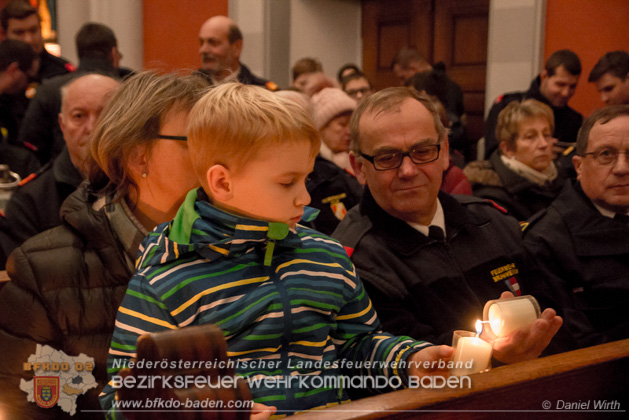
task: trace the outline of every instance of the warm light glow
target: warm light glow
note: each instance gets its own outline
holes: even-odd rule
[[[477,319],[476,326],[476,331],[479,336],[481,334],[483,329],[483,325],[482,321],[478,320]]]
[[[61,49],[59,44],[55,43],[45,43],[44,46],[47,51],[51,54],[58,57],[61,55]]]

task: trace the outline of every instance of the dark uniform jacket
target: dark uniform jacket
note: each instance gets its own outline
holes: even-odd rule
[[[103,418],[99,412],[82,412],[82,410],[101,410],[97,396],[106,381],[106,360],[118,307],[124,295],[132,273],[126,261],[125,250],[115,235],[104,211],[95,211],[92,206],[95,200],[84,184],[68,198],[61,211],[63,224],[29,239],[11,255],[7,267],[11,281],[0,290],[0,387],[0,405],[7,418],[32,419],[46,418],[57,419],[92,419]],[[28,401],[25,394],[19,387],[21,378],[32,380],[32,372],[23,371],[23,364],[35,352],[37,343],[50,346],[71,356],[83,353],[95,360],[94,376],[100,385],[77,397],[77,413],[72,417],[57,407],[43,409]]]
[[[516,220],[503,214],[487,201],[467,196],[454,197],[442,192],[438,196],[444,212],[446,228],[446,241],[442,242],[423,235],[405,222],[386,213],[375,201],[367,187],[360,205],[351,210],[332,235],[347,247],[353,248],[352,259],[386,331],[396,335],[405,335],[439,344],[451,345],[453,330],[458,329],[473,330],[477,320],[482,319],[483,307],[488,300],[498,299],[503,291],[519,292],[519,282],[525,272],[524,253],[519,225]]]
[[[487,154],[491,154],[496,148],[498,144],[495,133],[499,113],[512,101],[520,101],[526,99],[535,99],[551,107],[553,111],[555,123],[554,136],[561,142],[575,142],[576,140],[578,131],[582,124],[583,120],[582,115],[568,106],[562,107],[554,107],[550,103],[542,94],[540,90],[541,79],[538,75],[532,82],[528,90],[524,92],[515,92],[507,93],[498,97],[492,106],[485,122],[485,148]]]
[[[32,179],[21,186],[14,192],[5,210],[7,228],[0,232],[0,242],[4,255],[8,256],[13,249],[20,245],[27,239],[39,233],[59,225],[61,221],[59,215],[59,211],[63,202],[80,184],[83,180],[82,176],[72,163],[68,152],[66,148],[59,156],[36,173]]]
[[[128,76],[132,71],[122,68],[114,68],[110,60],[98,58],[82,58],[76,72],[52,78],[39,86],[36,94],[30,102],[29,106],[24,116],[18,138],[19,143],[28,144],[33,147],[38,158],[43,165],[58,155],[65,146],[65,142],[58,121],[58,116],[61,111],[61,87],[75,78],[88,73],[97,73],[116,78],[122,78]]]
[[[44,49],[40,54],[40,63],[36,79],[36,81],[40,83],[44,80],[57,76],[69,73],[75,70],[74,66],[66,60],[60,57],[57,57],[49,53]]]
[[[311,197],[310,207],[317,208],[320,212],[316,219],[309,223],[310,227],[326,234],[330,235],[344,217],[347,211],[359,203],[362,195],[363,188],[354,176],[328,160],[318,155],[315,161],[314,169],[306,183],[306,187]]]
[[[271,91],[275,91],[280,88],[273,82],[259,77],[253,74],[248,67],[240,63],[240,70],[238,74],[237,80],[241,83],[247,85],[252,85],[264,87]],[[212,70],[198,69],[194,74],[200,75],[207,80],[211,84],[215,83],[212,77]]]
[[[537,212],[548,207],[558,194],[566,180],[565,173],[559,172],[557,178],[545,186],[541,186],[516,173],[505,165],[500,156],[500,152],[496,150],[491,156],[489,161],[480,161],[472,162],[465,167],[464,173],[472,184],[473,192],[475,196],[491,200],[505,209],[518,220],[523,221],[527,219]]]
[[[21,121],[17,120],[21,117],[14,115],[14,96],[4,94],[0,96],[0,163],[9,165],[11,171],[18,173],[23,178],[36,171],[42,166],[32,150],[17,142],[18,129]]]
[[[53,56],[45,50],[40,55],[40,66],[37,74],[34,80],[26,91],[19,94],[13,95],[11,106],[11,111],[12,117],[15,121],[13,138],[18,139],[18,133],[21,127],[28,107],[31,99],[42,82],[47,79],[57,76],[67,74],[74,70],[74,66],[63,59]]]
[[[557,198],[547,210],[533,219],[524,232],[525,245],[549,286],[564,315],[564,326],[576,339],[580,346],[584,347],[621,339],[629,338],[629,226],[618,221],[604,216],[595,208],[578,183],[574,185],[568,182]]]

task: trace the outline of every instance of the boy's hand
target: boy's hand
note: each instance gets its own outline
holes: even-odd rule
[[[269,419],[271,415],[273,415],[277,411],[276,407],[272,406],[268,406],[260,403],[254,403],[251,411],[250,420],[264,420]]]
[[[537,358],[548,345],[553,337],[559,330],[563,322],[562,318],[556,315],[555,309],[547,308],[542,313],[539,319],[529,326],[512,332],[508,336],[497,338],[487,329],[483,331],[482,338],[493,344],[493,357],[502,362],[507,364],[530,360]],[[500,299],[504,299],[514,297],[510,292],[503,292]]]
[[[433,361],[437,362],[441,359],[447,362],[452,358],[453,352],[453,348],[445,345],[439,346],[432,346],[425,348],[418,352],[413,353],[407,360],[409,362],[415,362],[409,364],[407,371],[407,375],[420,377],[439,374],[446,377],[450,375],[449,371],[450,370],[444,367],[440,369],[437,363],[432,363]],[[429,364],[429,368],[425,366]]]

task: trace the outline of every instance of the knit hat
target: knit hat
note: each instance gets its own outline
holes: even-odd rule
[[[353,112],[356,108],[356,101],[339,88],[325,88],[312,96],[311,101],[313,112],[313,119],[316,127],[319,131],[328,124],[333,119],[341,114],[348,112]]]

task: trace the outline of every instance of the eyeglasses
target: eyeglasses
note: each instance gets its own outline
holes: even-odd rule
[[[619,154],[625,154],[625,158],[628,159],[627,155],[629,151],[620,152],[620,151],[613,149],[605,149],[594,152],[584,153],[583,156],[591,155],[596,161],[598,163],[605,166],[614,164],[617,162]]]
[[[413,163],[418,164],[424,164],[432,162],[438,159],[441,146],[441,144],[433,144],[414,148],[407,152],[397,151],[389,151],[374,155],[368,155],[360,152],[360,155],[367,160],[372,163],[375,169],[380,171],[396,169],[401,166],[404,157],[408,156]]]
[[[364,96],[365,95],[370,92],[371,92],[371,88],[367,87],[366,87],[359,89],[355,89],[347,90],[346,92],[350,97],[355,98],[357,97],[359,93]]]
[[[159,135],[155,138],[161,139],[174,140],[183,141],[187,141],[187,136],[177,136],[167,135],[157,134]]]

